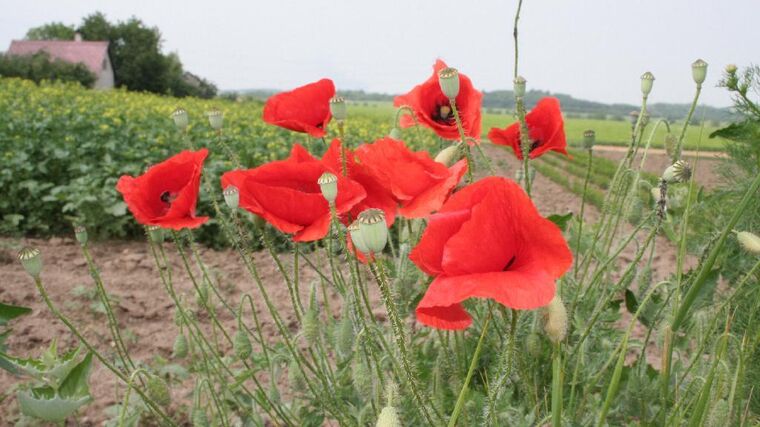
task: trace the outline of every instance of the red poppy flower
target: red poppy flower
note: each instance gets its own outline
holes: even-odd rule
[[[295,144],[288,159],[268,163],[253,169],[231,171],[224,174],[221,180],[223,189],[232,184],[239,189],[241,207],[262,217],[276,228],[285,233],[294,233],[294,241],[310,241],[322,239],[329,231],[330,211],[328,203],[322,195],[318,181],[321,175],[329,170],[320,160],[313,158],[300,144]],[[360,184],[348,178],[338,175],[338,194],[335,202],[337,214],[344,214],[366,197],[366,193]]]
[[[361,185],[365,190],[367,194],[365,198],[354,206],[350,212],[352,219],[356,219],[361,212],[367,209],[374,208],[382,209],[385,214],[387,223],[389,227],[394,223],[397,209],[397,203],[390,191],[361,165],[356,162],[356,157],[353,151],[345,149],[347,171],[348,177]],[[334,174],[338,175],[342,174],[341,140],[334,139],[326,152],[323,156],[322,161]]]
[[[401,141],[390,138],[383,138],[371,144],[364,144],[357,148],[356,154],[364,168],[384,187],[389,190],[393,197],[400,205],[399,213],[406,218],[419,218],[426,217],[440,208],[466,171],[466,160],[460,160],[449,168],[433,160],[426,151],[412,152]]]
[[[448,66],[441,60],[437,60],[433,68],[433,75],[421,84],[416,86],[408,94],[397,96],[394,100],[394,106],[398,107],[406,105],[412,108],[419,123],[431,129],[442,138],[456,140],[460,138],[449,100],[441,91],[438,79],[438,72]],[[481,129],[481,109],[482,93],[474,89],[471,80],[463,74],[459,74],[460,89],[455,101],[462,123],[465,135],[479,141]],[[406,114],[401,120],[401,127],[409,127],[414,125],[414,120]]]
[[[533,159],[548,151],[555,151],[568,155],[566,148],[566,139],[559,99],[552,97],[545,97],[540,100],[532,111],[526,115],[526,120],[529,131],[529,137],[532,142],[529,157]],[[522,151],[520,145],[520,124],[517,122],[505,129],[492,128],[487,135],[489,139],[493,144],[511,146],[517,158],[522,160]]]
[[[471,318],[460,303],[470,298],[490,298],[505,306],[517,309],[533,309],[548,304],[555,294],[555,280],[567,271],[572,262],[572,255],[558,227],[540,215],[530,199],[515,182],[499,177],[488,177],[468,186],[453,195],[437,214],[432,215],[419,243],[410,254],[412,261],[427,274],[435,277],[416,309],[417,318],[422,324],[441,329],[463,329],[471,325]]]
[[[122,195],[126,204],[138,223],[145,225],[154,225],[175,230],[198,227],[207,221],[209,217],[195,217],[195,211],[198,195],[203,163],[209,151],[205,148],[198,151],[184,151],[162,162],[151,167],[142,175],[135,177],[125,175],[121,177],[117,183],[116,188]]]
[[[323,79],[316,82],[305,85],[288,92],[283,92],[270,97],[265,104],[263,111],[263,120],[268,123],[298,132],[306,133],[316,138],[320,138],[326,135],[325,129],[331,118],[329,100],[335,96],[335,86],[331,79]]]

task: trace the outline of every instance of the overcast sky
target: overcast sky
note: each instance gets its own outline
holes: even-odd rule
[[[3,0],[3,12],[0,16],[0,51],[13,39],[21,39],[29,28],[53,21],[79,25],[82,17],[99,9],[111,20],[123,20],[133,15],[162,31],[165,51],[177,51],[187,69],[216,83],[222,89],[261,88],[289,88],[328,76],[341,88],[393,93],[405,92],[430,74],[433,62],[438,56],[471,77],[477,88],[488,90],[511,88],[513,60],[512,23],[517,0],[404,0],[288,0],[270,1],[248,0],[183,1],[167,0],[97,1],[87,0]],[[689,102],[693,93],[690,63],[701,57],[710,64],[702,100],[706,103],[722,107],[731,104],[728,94],[715,85],[726,63],[746,64],[760,62],[760,0],[524,0],[520,29],[520,72],[528,81],[529,88],[548,90],[595,101],[637,103],[639,99],[639,75],[648,70],[657,76],[651,102]]]

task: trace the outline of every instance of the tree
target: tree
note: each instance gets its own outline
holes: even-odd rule
[[[26,35],[26,39],[31,40],[73,40],[76,32],[75,27],[58,22],[54,22],[33,28],[28,31]]]

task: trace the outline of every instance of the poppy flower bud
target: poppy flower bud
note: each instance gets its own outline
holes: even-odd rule
[[[701,85],[705,81],[708,64],[701,59],[698,59],[691,65],[692,69],[692,75],[694,80],[697,85]]]
[[[735,74],[738,69],[738,67],[734,64],[727,64],[725,68],[726,73],[731,74]]]
[[[290,386],[292,390],[299,390],[303,389],[307,386],[303,375],[299,368],[297,363],[295,359],[293,359],[289,362],[288,369],[288,381]]]
[[[364,211],[359,214],[357,219],[359,223],[359,230],[365,245],[369,253],[381,253],[387,243],[388,233],[385,215],[381,209],[372,208]]]
[[[373,378],[369,367],[362,357],[356,357],[351,366],[351,377],[353,385],[356,390],[360,395],[365,397],[373,395]]]
[[[159,244],[164,241],[164,233],[162,228],[158,226],[154,225],[149,225],[151,226],[146,226],[146,230],[149,238],[153,243]]]
[[[226,205],[232,210],[236,210],[239,205],[239,190],[236,186],[230,185],[223,190],[223,195]]]
[[[171,404],[171,394],[168,386],[164,380],[158,376],[150,374],[148,378],[147,383],[147,391],[148,397],[160,405],[165,407]]]
[[[191,419],[193,427],[207,427],[210,425],[208,417],[205,412],[202,408],[193,408]]]
[[[184,131],[188,127],[189,123],[189,117],[187,111],[182,108],[177,108],[172,114],[171,116],[174,122],[177,129]]]
[[[175,358],[182,359],[186,357],[188,353],[188,343],[187,339],[184,334],[179,334],[176,338],[173,344],[173,357]]]
[[[566,337],[568,319],[566,309],[559,295],[555,295],[551,302],[544,309],[544,330],[550,340],[555,343],[562,341]]]
[[[330,111],[332,115],[336,120],[341,121],[347,119],[347,107],[346,102],[344,98],[339,96],[334,96],[336,97],[331,98],[329,102]]]
[[[353,324],[350,318],[347,310],[344,310],[343,317],[337,325],[337,329],[335,335],[335,342],[336,348],[339,354],[345,357],[349,356],[354,342],[354,333]]]
[[[396,140],[400,140],[401,138],[401,131],[397,127],[393,127],[389,134],[389,137]]]
[[[369,250],[363,239],[360,229],[359,222],[355,221],[347,228],[353,244],[355,248],[359,251],[363,253],[369,253]]]
[[[215,108],[206,113],[211,127],[216,130],[220,130],[223,126],[223,112]]]
[[[321,192],[324,198],[332,205],[336,200],[338,191],[337,184],[338,179],[337,176],[329,172],[324,172],[318,179],[317,183],[319,184]]]
[[[43,266],[42,263],[42,258],[38,249],[25,247],[18,254],[18,258],[22,265],[29,275],[34,278],[38,278],[41,272]]]
[[[737,239],[742,247],[749,252],[756,254],[760,254],[760,237],[750,232],[744,231],[735,233],[737,234]]]
[[[318,314],[316,307],[311,307],[306,310],[306,312],[302,318],[301,331],[308,345],[315,345],[318,341],[320,333],[320,327],[321,327]]]
[[[391,406],[387,406],[382,409],[377,422],[376,427],[402,427],[402,425],[396,409],[395,407]]]
[[[529,355],[534,356],[532,357],[537,357],[541,356],[542,352],[542,346],[541,339],[538,333],[533,332],[528,335],[526,339],[526,349]]]
[[[583,134],[583,144],[584,148],[589,150],[592,149],[595,143],[595,131],[593,130],[586,130]]]
[[[674,156],[677,143],[677,137],[674,135],[669,133],[665,136],[664,145],[665,149],[668,156],[672,158]]]
[[[83,226],[76,226],[74,229],[75,238],[81,245],[85,245],[88,241],[88,234],[86,228]]]
[[[651,72],[645,72],[641,77],[641,89],[642,93],[645,97],[649,95],[652,89],[655,78]]]
[[[445,165],[445,166],[450,167],[460,159],[461,153],[458,146],[454,145],[450,145],[450,146],[440,151],[436,156],[434,160]]]
[[[662,176],[662,179],[669,183],[685,182],[689,180],[691,176],[691,169],[689,165],[686,161],[682,160],[678,160],[668,167],[664,172]]]
[[[457,69],[449,67],[441,69],[438,73],[438,79],[441,90],[446,97],[450,99],[454,99],[458,96],[460,88],[459,74]]]
[[[515,98],[521,98],[525,96],[526,90],[526,80],[521,76],[517,76],[513,81],[513,90]]]
[[[252,346],[247,334],[246,331],[241,328],[236,333],[233,342],[233,349],[235,354],[239,360],[246,360],[251,354],[252,350]]]

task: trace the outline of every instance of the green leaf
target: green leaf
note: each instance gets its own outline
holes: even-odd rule
[[[17,397],[21,411],[25,415],[52,422],[59,422],[63,421],[74,413],[82,406],[90,402],[93,399],[88,395],[75,398],[63,398],[55,394],[52,388],[48,387],[42,387],[38,388],[34,388],[28,391],[18,391]]]
[[[89,351],[81,362],[73,368],[62,382],[58,391],[60,396],[68,398],[73,397],[77,397],[85,395],[89,395],[89,388],[88,384],[89,376],[91,371],[93,354]]]
[[[569,212],[563,215],[557,214],[550,215],[546,218],[556,224],[562,231],[566,231],[567,226],[569,222],[573,216],[573,212]]]
[[[5,304],[0,301],[0,326],[4,325],[11,320],[18,317],[29,313],[32,311],[30,308]]]
[[[635,314],[637,310],[639,305],[635,295],[630,289],[625,289],[625,305],[628,312],[632,314]]]

